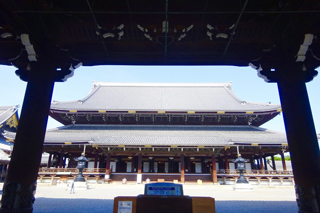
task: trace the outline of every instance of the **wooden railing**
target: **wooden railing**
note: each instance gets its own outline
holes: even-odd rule
[[[85,173],[105,173],[106,171],[106,169],[104,168],[86,168],[82,171]]]
[[[78,173],[78,169],[74,168],[40,168],[39,171],[39,173],[56,173],[63,172]],[[85,168],[83,171],[83,173],[105,173],[106,169],[104,168]]]
[[[243,173],[245,174],[260,175],[293,175],[293,173],[292,171],[276,170],[247,170]],[[218,171],[217,169],[217,174],[239,174],[239,171],[236,169],[228,169],[230,170],[223,169],[219,169]]]
[[[244,174],[253,175],[276,175],[274,176],[281,175],[293,175],[293,172],[291,171],[275,170],[248,170],[250,171],[245,171]],[[74,173],[78,173],[78,170],[75,168],[40,168],[39,171],[39,173],[60,173],[65,172]],[[83,173],[105,173],[107,169],[103,168],[85,168],[83,171]],[[227,170],[223,169],[219,169],[218,171],[217,169],[217,174],[239,174],[239,171],[236,169],[231,169]],[[186,173],[186,175],[189,174],[194,174],[192,173]],[[212,174],[210,170],[211,176]],[[148,174],[150,173],[145,173]],[[152,173],[155,174],[157,173]]]

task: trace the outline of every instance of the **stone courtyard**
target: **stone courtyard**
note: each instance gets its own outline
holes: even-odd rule
[[[87,212],[108,213],[113,213],[113,199],[117,196],[136,196],[144,193],[144,185],[126,184],[128,185],[116,184],[102,184],[90,185],[88,190],[76,190],[74,194],[70,194],[70,188],[63,184],[55,186],[39,186],[35,195],[36,199],[34,206],[34,213],[45,213],[72,212],[83,213]],[[233,186],[224,185],[218,186],[214,186],[210,184],[198,185],[191,185],[185,184],[183,187],[185,195],[194,196],[204,196],[216,198],[216,213],[229,213],[233,212],[244,213],[252,212],[271,213],[297,212],[298,208],[295,199],[295,194],[293,186],[281,187],[267,187],[255,186],[253,191],[249,192],[243,192],[233,191]]]

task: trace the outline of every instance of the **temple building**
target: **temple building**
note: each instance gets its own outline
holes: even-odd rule
[[[116,171],[110,178],[115,180],[124,167],[136,169],[136,173],[124,172],[123,177],[131,176],[138,180],[144,180],[147,174],[158,175],[167,162],[168,171],[166,181],[173,174],[182,182],[203,173],[192,173],[193,163],[205,167],[205,160],[212,168],[212,181],[222,177],[221,168],[230,167],[229,160],[235,157],[236,147],[245,158],[259,156],[260,168],[265,168],[264,157],[290,150],[298,207],[300,212],[313,212],[320,207],[320,151],[306,86],[319,72],[315,70],[320,66],[320,13],[318,0],[300,1],[293,0],[253,1],[240,1],[236,4],[232,1],[138,1],[107,1],[79,1],[75,4],[68,1],[21,1],[0,1],[0,65],[15,65],[17,76],[27,84],[16,135],[5,132],[15,140],[1,200],[1,210],[7,212],[18,211],[32,213],[37,177],[49,173],[39,172],[40,161],[43,151],[48,151],[54,164],[63,167],[64,158],[72,158],[85,150],[88,157],[94,157],[94,167],[98,167],[100,153],[101,159],[100,168],[104,164],[107,168],[95,169],[97,178],[110,176],[110,164],[115,163]],[[245,102],[232,98],[232,92],[215,93],[202,91],[198,94],[193,92],[201,88],[167,87],[157,90],[157,86],[149,87],[141,95],[136,92],[140,87],[128,86],[123,97],[120,93],[124,87],[107,87],[113,94],[105,94],[104,99],[90,100],[100,94],[98,89],[84,100],[52,104],[51,114],[64,122],[66,126],[49,132],[45,138],[48,115],[55,83],[65,81],[74,74],[74,70],[81,66],[115,65],[174,66],[206,65],[210,66],[225,65],[244,67],[250,65],[267,83],[275,83],[278,88],[286,135],[259,128],[261,124],[279,112],[270,105]],[[216,101],[219,106],[203,107],[211,101]],[[97,132],[111,133],[103,139]],[[117,103],[118,104],[102,106],[99,102]],[[182,173],[172,173],[170,168],[177,172],[177,164]],[[150,172],[142,174],[144,168],[149,168]],[[120,144],[121,138],[125,138],[125,144]],[[65,161],[68,167],[75,163]],[[129,128],[142,128],[140,132]],[[184,130],[174,132],[175,128]],[[216,160],[220,166],[217,171]],[[156,167],[159,172],[154,173]]]
[[[5,131],[15,132],[17,131],[19,115],[18,117],[18,105],[14,105],[16,106],[1,106],[0,109],[0,181],[3,181],[6,175],[7,167],[10,161],[9,157],[12,150],[12,145],[14,145],[1,134]]]
[[[18,105],[15,106],[1,106],[0,109],[0,131],[2,132],[6,130],[6,131],[15,132],[17,131],[19,115],[18,117]],[[9,145],[6,141],[4,137],[0,133],[0,143],[5,145]],[[1,146],[0,148],[1,150]]]
[[[241,100],[235,95],[230,82],[226,83],[116,83],[94,82],[89,94],[81,100],[63,102],[53,101],[50,110],[50,116],[65,125],[64,126],[47,130],[44,145],[44,151],[50,154],[49,167],[70,168],[76,168],[76,162],[72,159],[79,156],[83,151],[90,160],[87,166],[87,172],[97,172],[93,174],[98,178],[111,179],[115,181],[125,178],[129,181],[135,181],[139,183],[149,178],[152,181],[162,179],[166,181],[177,180],[181,182],[191,182],[199,179],[209,182],[217,182],[217,174],[233,172],[236,168],[232,160],[236,158],[238,148],[242,157],[249,159],[247,166],[248,171],[257,170],[267,170],[266,157],[281,154],[288,150],[286,134],[258,127],[281,113],[281,106],[277,104],[248,102]],[[14,139],[14,133],[6,132],[5,137],[9,139]],[[273,169],[277,170],[273,160]]]

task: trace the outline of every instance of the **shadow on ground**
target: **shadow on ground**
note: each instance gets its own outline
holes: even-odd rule
[[[231,213],[235,212],[240,213],[293,213],[298,212],[297,202],[293,201],[216,201],[216,213]]]
[[[65,199],[45,198],[41,198],[41,197],[36,199],[34,206],[34,213],[62,213],[66,212],[71,213],[86,213],[90,212],[99,213],[113,213],[113,200],[95,199]],[[242,213],[287,213],[298,212],[297,204],[293,201],[216,201],[216,213],[235,213],[233,212]]]

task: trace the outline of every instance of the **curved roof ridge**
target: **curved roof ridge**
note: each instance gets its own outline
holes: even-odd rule
[[[100,86],[115,86],[119,87],[123,86],[123,87],[127,86],[134,87],[150,87],[154,86],[157,87],[161,86],[166,87],[166,86],[171,87],[181,87],[186,86],[191,87],[189,86],[200,87],[204,86],[206,87],[210,86],[212,87],[216,87],[227,86],[231,85],[231,82],[227,82],[209,83],[139,83],[137,82],[133,83],[119,82],[107,82],[93,81],[93,85],[94,87],[99,85]]]
[[[281,106],[280,104],[271,104],[271,102],[258,102],[246,101],[239,98],[235,93],[231,85],[231,84],[228,86],[224,86],[225,89],[231,96],[232,97],[237,101],[242,104],[242,103],[244,104],[248,104],[264,106],[278,106],[282,107]]]
[[[19,105],[13,105],[11,106],[0,106],[0,111],[2,109],[3,110],[7,110],[13,108],[19,108]]]
[[[54,107],[54,105],[59,104],[63,104],[76,103],[81,104],[86,101],[93,95],[97,92],[100,87],[101,86],[93,86],[89,92],[84,98],[76,100],[68,101],[57,101],[53,100],[50,108],[52,108],[52,104]]]
[[[237,97],[231,86],[231,82],[217,83],[113,83],[93,81],[91,89],[87,96],[81,99],[69,101],[53,101],[51,105],[51,110],[66,110],[95,111],[97,110],[128,111],[132,110],[137,111],[219,111],[231,112],[245,112],[249,111],[260,112],[278,110],[281,105],[272,105],[268,103],[257,103],[244,101]]]
[[[0,107],[1,109],[5,110],[4,112],[0,114],[0,117],[4,114],[10,110],[11,110],[11,113],[7,116],[3,118],[1,118],[0,123],[0,124],[4,122],[10,118],[11,116],[15,114],[19,107],[19,105],[15,105],[13,106],[6,106]]]

